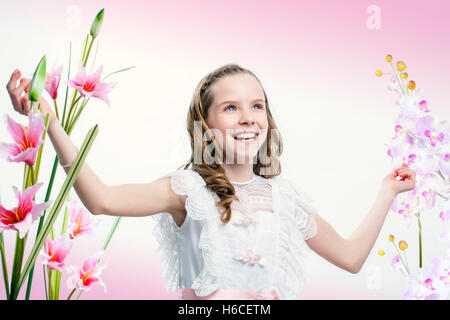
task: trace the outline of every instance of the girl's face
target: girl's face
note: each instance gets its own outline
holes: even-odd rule
[[[227,158],[223,159],[225,163],[251,163],[254,157],[265,140],[267,135],[268,123],[264,93],[259,81],[249,74],[243,73],[229,75],[217,81],[212,87],[213,101],[208,111],[206,122],[216,138],[218,143],[222,150],[226,150]]]

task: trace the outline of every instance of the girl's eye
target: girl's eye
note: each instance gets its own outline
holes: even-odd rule
[[[229,110],[227,109],[231,107],[233,108],[237,108],[233,105],[230,105],[226,107],[225,110],[225,111]],[[261,105],[257,104],[253,106],[253,107],[257,106],[259,109],[263,109],[263,107]]]
[[[231,107],[236,108],[234,107],[236,106],[230,105],[226,107],[225,110],[225,111],[229,110],[227,109]]]

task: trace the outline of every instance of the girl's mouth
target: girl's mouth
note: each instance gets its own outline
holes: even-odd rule
[[[259,134],[257,133],[247,133],[243,134],[240,134],[232,137],[237,141],[242,142],[250,142],[256,140]]]

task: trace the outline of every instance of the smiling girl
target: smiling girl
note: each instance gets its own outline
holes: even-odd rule
[[[180,299],[298,299],[304,282],[302,264],[308,247],[331,263],[351,273],[358,273],[375,243],[393,200],[399,193],[411,190],[415,187],[415,173],[405,165],[392,171],[383,179],[374,204],[364,220],[348,238],[343,238],[319,215],[310,198],[297,184],[281,175],[280,157],[283,149],[282,139],[271,113],[266,93],[256,74],[238,65],[229,64],[215,70],[202,79],[195,90],[188,112],[187,127],[191,141],[192,156],[185,165],[150,183],[106,186],[84,162],[74,186],[81,201],[91,213],[115,216],[153,216],[157,221],[154,234],[160,244],[157,253],[161,260],[167,291],[178,291]],[[46,101],[41,97],[40,102],[44,115],[50,114],[49,137],[67,174],[77,154],[77,150],[63,129]],[[6,86],[15,110],[25,116],[31,111],[27,93],[30,80],[22,78],[19,84],[20,72],[15,72]]]

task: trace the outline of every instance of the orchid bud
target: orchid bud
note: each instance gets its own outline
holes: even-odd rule
[[[377,76],[381,76],[382,75],[382,71],[381,70],[377,70],[376,73]]]
[[[399,248],[402,250],[406,250],[408,247],[408,243],[407,245],[406,241],[402,240],[399,242]]]
[[[405,79],[409,76],[408,75],[406,72],[404,72],[400,74],[400,78]]]
[[[383,250],[379,250],[378,253],[380,256],[384,256],[384,254],[385,254]]]
[[[408,89],[413,90],[415,89],[416,85],[414,81],[412,80],[411,79],[408,83]]]
[[[388,62],[392,61],[392,55],[388,54],[386,57],[386,61]]]
[[[102,25],[104,13],[104,7],[103,9],[99,11],[91,25],[90,34],[91,35],[93,39],[97,37],[100,31]]]
[[[390,242],[393,242],[394,240],[394,235],[390,234],[392,235],[389,235],[389,238],[388,238]]]
[[[397,69],[398,71],[402,71],[406,69],[406,65],[403,63],[405,62],[399,61],[397,63]]]
[[[46,75],[46,63],[45,54],[41,59],[33,75],[30,86],[29,91],[29,100],[33,102],[38,101],[40,98],[45,85]]]

